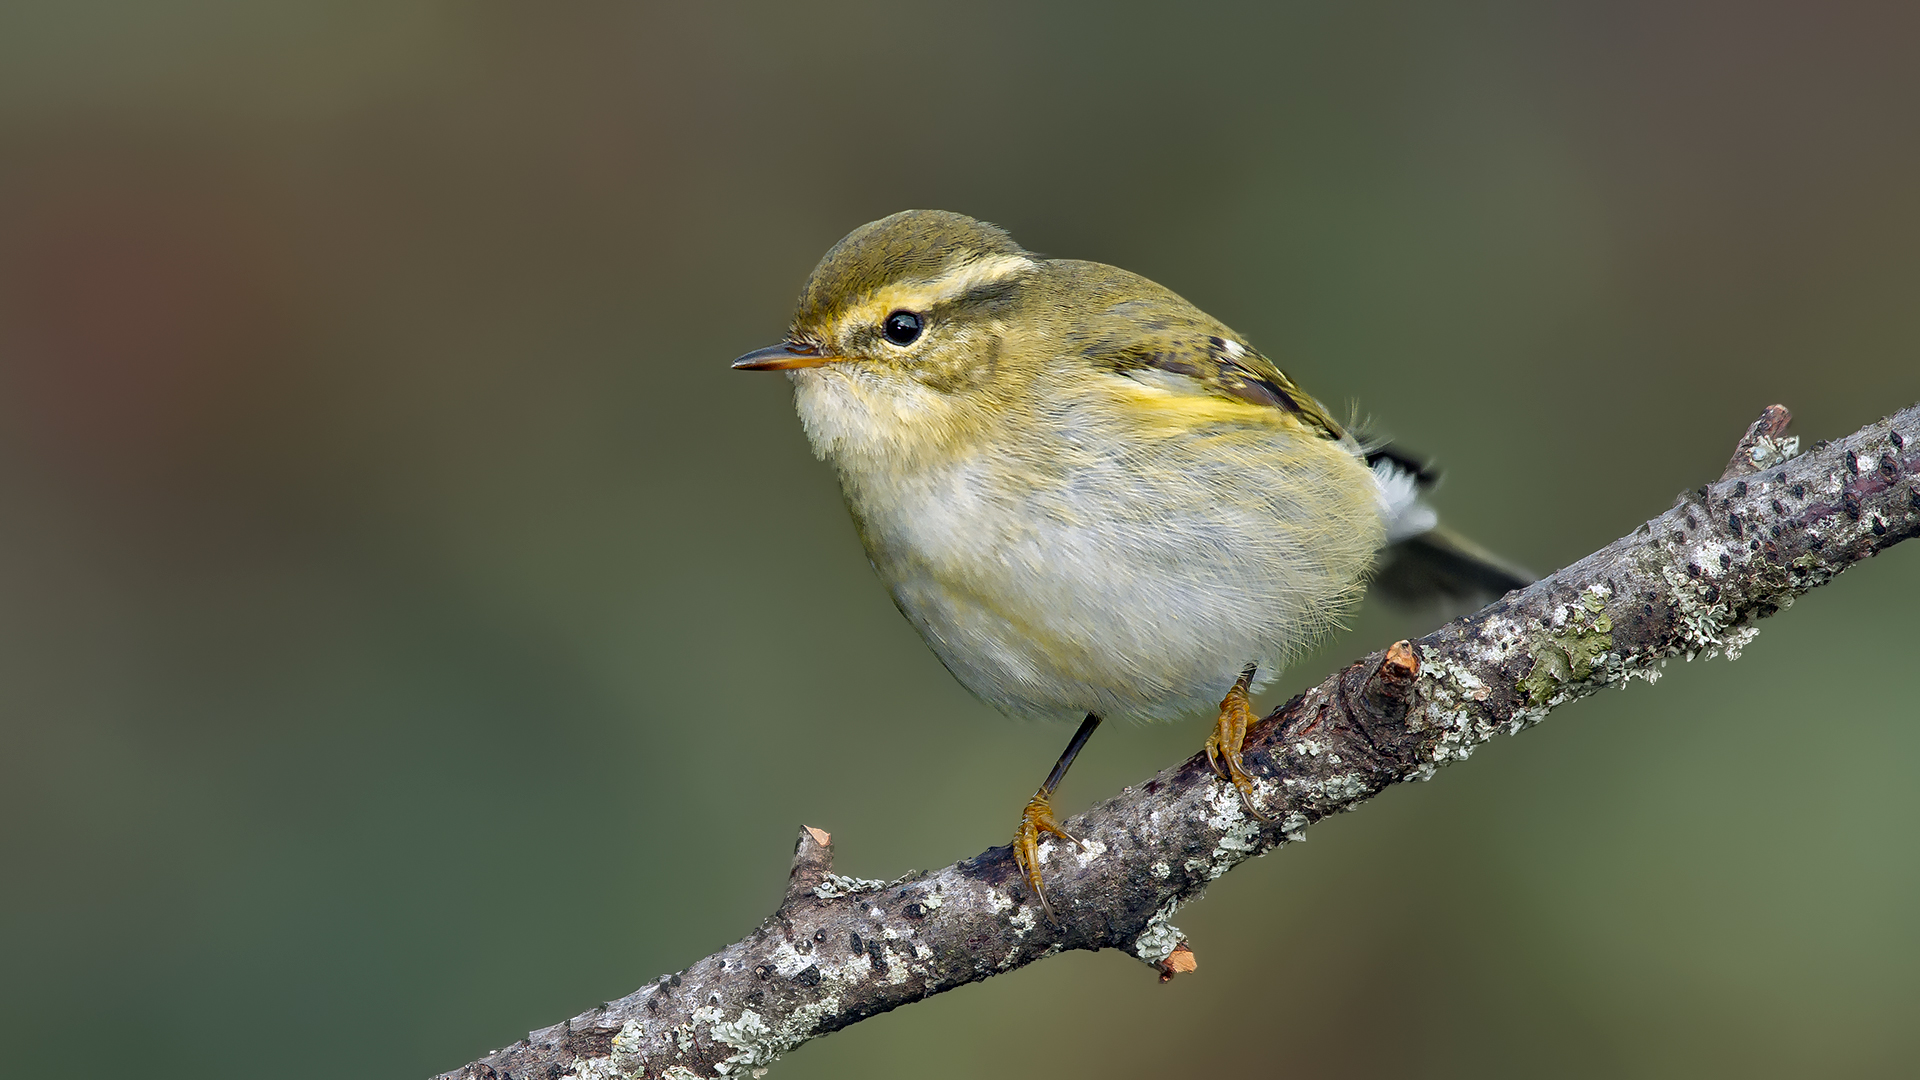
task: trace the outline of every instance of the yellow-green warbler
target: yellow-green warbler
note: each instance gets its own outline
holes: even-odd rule
[[[1241,761],[1252,689],[1323,632],[1359,597],[1379,551],[1393,551],[1385,576],[1400,594],[1497,595],[1529,578],[1439,529],[1421,495],[1425,471],[1388,448],[1365,446],[1234,331],[1158,284],[1111,265],[1031,255],[1000,228],[949,212],[905,211],[858,228],[824,255],[805,287],[784,343],[740,357],[735,368],[789,371],[798,412],[813,449],[836,468],[867,554],[901,610],[963,686],[1009,714],[1085,720],[1020,819],[1013,853],[1044,906],[1038,847],[1043,833],[1078,843],[1056,824],[1049,798],[1101,717],[1168,718],[1220,702],[1207,754],[1256,815],[1257,792]]]

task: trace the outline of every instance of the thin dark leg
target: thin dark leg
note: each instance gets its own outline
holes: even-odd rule
[[[1051,794],[1063,780],[1071,765],[1077,756],[1101,722],[1101,716],[1089,713],[1085,718],[1067,746],[1040,789],[1044,793]]]
[[[1089,712],[1044,783],[1026,805],[1012,846],[1014,857],[1036,897],[1051,920],[1053,912],[1044,892],[1038,857],[1039,842],[1042,835],[1053,835],[1078,847],[1080,842],[1063,829],[1054,818],[1050,802],[1051,794],[1063,779],[1075,759],[1101,721],[1099,716]]]

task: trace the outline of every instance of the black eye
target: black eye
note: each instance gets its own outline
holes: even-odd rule
[[[911,344],[921,335],[924,324],[920,315],[907,311],[896,311],[889,315],[883,325],[883,333],[889,341],[898,346],[905,346]]]

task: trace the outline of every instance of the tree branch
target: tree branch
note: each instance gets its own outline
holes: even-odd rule
[[[1721,480],[1681,496],[1672,509],[1576,564],[1418,640],[1398,642],[1329,677],[1262,720],[1248,735],[1245,759],[1270,823],[1247,814],[1234,787],[1216,778],[1200,753],[1068,821],[1083,849],[1050,842],[1040,848],[1057,922],[1043,915],[1003,846],[932,872],[881,883],[833,876],[828,834],[802,829],[787,894],[775,913],[748,937],[692,966],[456,1070],[440,1080],[756,1076],[782,1052],[860,1020],[1068,949],[1123,948],[1170,977],[1195,965],[1170,916],[1237,864],[1298,838],[1316,820],[1352,808],[1393,783],[1427,779],[1499,732],[1517,733],[1559,706],[1638,677],[1655,683],[1668,658],[1738,654],[1757,632],[1752,625],[1848,567],[1920,532],[1920,405],[1796,458],[1784,408],[1773,406],[1749,428]]]

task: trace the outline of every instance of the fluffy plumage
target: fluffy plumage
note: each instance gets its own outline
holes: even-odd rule
[[[871,561],[899,607],[953,674],[976,695],[1011,714],[1166,718],[1216,703],[1249,661],[1268,676],[1329,627],[1358,596],[1375,552],[1394,534],[1416,535],[1433,524],[1405,470],[1371,467],[1359,443],[1243,338],[1170,291],[1138,275],[1093,262],[1043,259],[1022,250],[1004,231],[957,214],[911,210],[859,228],[822,258],[796,309],[788,348],[805,360],[757,365],[791,368],[797,409],[815,451],[834,465]],[[925,329],[907,345],[888,340],[883,322],[902,310],[920,316]]]

